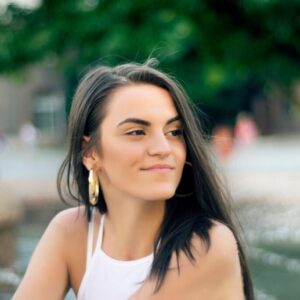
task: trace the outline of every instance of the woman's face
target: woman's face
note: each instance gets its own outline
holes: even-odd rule
[[[178,185],[181,177],[186,157],[186,147],[182,133],[182,125],[172,99],[166,90],[150,84],[136,84],[118,88],[109,96],[106,115],[100,127],[100,149],[97,167],[100,182],[105,198],[110,195],[121,195],[132,198],[138,198],[144,200],[166,200],[173,196]]]

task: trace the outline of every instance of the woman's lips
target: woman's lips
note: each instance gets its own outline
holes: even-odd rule
[[[142,169],[143,170],[147,171],[162,172],[168,172],[174,169],[175,168],[169,165],[163,164],[156,164],[158,165],[154,165],[150,167]]]

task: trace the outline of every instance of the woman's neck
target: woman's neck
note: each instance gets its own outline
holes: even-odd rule
[[[146,201],[140,202],[136,201],[124,201],[117,203],[107,203],[108,209],[105,220],[102,247],[103,251],[112,257],[121,260],[134,260],[149,255],[153,250],[154,242],[156,238],[163,219],[165,208],[165,200],[159,201]]]

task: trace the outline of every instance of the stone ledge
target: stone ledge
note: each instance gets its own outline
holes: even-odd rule
[[[227,182],[232,195],[235,202],[249,202],[284,203],[300,203],[300,183],[299,185],[300,172],[276,171],[249,171],[245,172],[227,172]]]
[[[12,189],[0,183],[0,230],[6,227],[8,227],[17,222],[22,218],[24,212],[22,203],[19,200],[17,196],[13,191]]]

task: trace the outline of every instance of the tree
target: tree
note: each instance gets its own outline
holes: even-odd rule
[[[150,56],[158,57],[161,62],[161,68],[179,78],[194,100],[216,115],[231,116],[241,109],[248,109],[249,100],[263,92],[265,87],[271,84],[288,86],[292,80],[299,77],[300,49],[299,30],[300,1],[296,0],[283,1],[277,0],[180,0],[176,1],[136,0],[111,1],[106,0],[44,0],[39,7],[29,10],[10,4],[0,16],[0,72],[11,72],[35,61],[44,60],[55,62],[72,84],[86,67],[98,63],[112,64],[133,60],[142,62]]]

